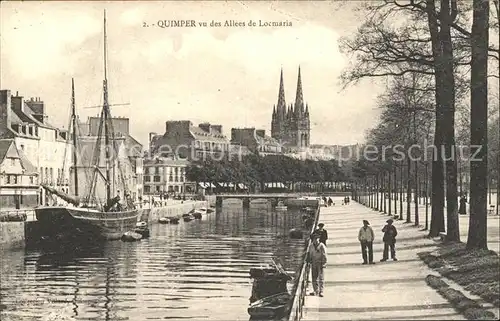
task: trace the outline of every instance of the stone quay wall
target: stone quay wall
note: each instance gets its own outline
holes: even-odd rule
[[[24,248],[25,244],[25,222],[0,222],[0,249]]]

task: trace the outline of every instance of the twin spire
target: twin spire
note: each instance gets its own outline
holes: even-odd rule
[[[283,72],[283,68],[281,68],[280,79],[279,91],[278,96],[278,101],[276,106],[273,110],[273,114],[281,115],[283,117],[290,112],[300,113],[304,113],[304,112],[308,113],[308,105],[304,106],[303,94],[301,76],[301,70],[299,65],[298,72],[297,87],[296,92],[295,103],[294,107],[290,106],[287,110],[286,104],[284,88]]]

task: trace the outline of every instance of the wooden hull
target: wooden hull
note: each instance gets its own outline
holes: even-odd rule
[[[46,234],[49,236],[64,234],[70,235],[73,237],[78,237],[95,239],[114,240],[120,239],[123,234],[128,231],[134,230],[140,214],[140,210],[134,210],[118,212],[103,212],[88,208],[66,207],[41,207],[34,210],[37,220]]]
[[[266,319],[277,319],[281,318],[285,316],[289,309],[291,297],[287,292],[284,292],[267,297],[253,303],[249,306],[248,311],[249,315],[253,318]]]

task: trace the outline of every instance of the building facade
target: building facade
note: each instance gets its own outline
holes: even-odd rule
[[[273,106],[273,110],[271,126],[271,136],[283,145],[292,150],[298,150],[306,148],[310,145],[310,126],[309,107],[304,101],[302,88],[301,73],[300,67],[299,66],[295,103],[288,106],[286,104],[284,88],[283,71],[281,69],[280,81],[277,105]]]
[[[5,210],[31,208],[35,207],[39,204],[38,177],[37,169],[31,164],[22,151],[18,150],[16,145],[14,139],[0,139],[0,209]]]
[[[72,148],[68,131],[57,128],[51,125],[48,121],[44,103],[40,98],[32,98],[29,100],[24,100],[22,96],[17,95],[12,95],[10,90],[0,90],[0,138],[7,139],[13,139],[16,145],[17,149],[21,151],[32,165],[36,167],[38,175],[38,183],[47,185],[68,193],[69,173],[69,167],[71,163]],[[49,198],[44,189],[39,188],[39,204],[48,204]]]
[[[182,194],[193,191],[186,191],[186,168],[189,163],[187,160],[174,157],[157,157],[153,158],[144,159],[144,168],[145,172],[144,179],[144,195],[156,195],[165,193],[174,194]]]
[[[165,157],[177,157],[191,161],[196,160],[201,160],[209,158],[216,159],[220,159],[229,154],[230,146],[230,142],[223,134],[221,125],[215,125],[208,123],[202,123],[195,127],[190,120],[184,120],[182,121],[166,121],[166,127],[165,134],[161,135],[150,134],[150,157],[158,156]]]
[[[232,128],[231,133],[231,144],[235,145],[239,145],[247,147],[252,153],[257,154],[263,156],[273,154],[282,154],[282,148],[279,142],[273,138],[266,135],[265,130],[258,130],[254,128]]]

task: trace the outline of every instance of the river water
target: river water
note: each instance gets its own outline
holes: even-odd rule
[[[271,257],[278,257],[286,270],[294,272],[299,269],[305,241],[288,239],[288,229],[301,226],[301,214],[297,212],[274,212],[265,204],[253,205],[245,211],[239,203],[223,207],[221,212],[208,214],[203,219],[177,225],[152,225],[150,238],[134,243],[113,241],[97,248],[86,248],[68,251],[41,249],[23,249],[2,253],[1,278],[1,305],[0,320],[232,320],[249,320],[247,309],[253,281],[249,277],[249,268],[269,262]]]

